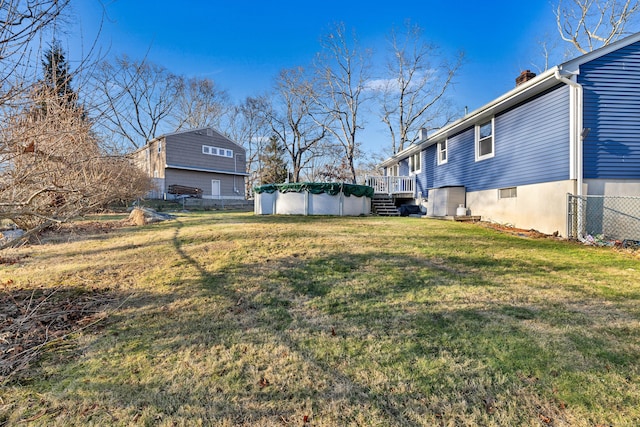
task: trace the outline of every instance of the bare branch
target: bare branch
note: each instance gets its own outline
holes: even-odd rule
[[[636,19],[640,6],[640,2],[636,0],[570,0],[565,0],[569,5],[560,0],[554,10],[557,30],[561,38],[582,54],[586,53],[607,45],[615,41],[626,34],[626,27]]]

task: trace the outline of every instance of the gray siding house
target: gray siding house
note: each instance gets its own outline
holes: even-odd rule
[[[640,32],[607,46],[554,67],[538,75],[526,71],[516,79],[517,86],[509,92],[428,136],[383,162],[385,176],[369,178],[377,192],[427,205],[427,214],[435,216],[456,215],[457,207],[465,208],[468,214],[481,216],[485,220],[508,224],[521,228],[534,228],[546,233],[570,234],[582,218],[585,213],[571,211],[568,197],[638,197],[640,193]],[[638,211],[624,211],[625,217],[638,220]]]
[[[245,199],[246,157],[245,149],[210,127],[167,134],[153,139],[133,154],[136,164],[154,180],[155,188],[149,198],[171,198],[176,196],[169,191],[172,186],[186,186],[200,189],[202,197],[208,199]]]

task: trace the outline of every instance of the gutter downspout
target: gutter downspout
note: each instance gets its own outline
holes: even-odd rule
[[[573,164],[573,173],[570,173],[571,178],[576,182],[574,190],[575,194],[580,198],[583,194],[583,87],[578,83],[560,74],[560,70],[556,68],[554,76],[557,80],[566,84],[571,87],[570,98],[570,149],[572,153],[571,159]],[[581,217],[579,213],[578,218],[578,240],[584,241],[581,231]]]

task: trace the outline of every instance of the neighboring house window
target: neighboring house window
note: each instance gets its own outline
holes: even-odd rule
[[[399,172],[399,167],[397,164],[390,167],[389,166],[388,172],[389,176],[398,176]]]
[[[494,157],[494,120],[492,119],[475,127],[476,134],[475,136],[476,146],[476,161]]]
[[[233,151],[231,150],[216,147],[204,145],[202,147],[202,153],[204,154],[220,156],[225,157],[233,158]]]
[[[421,153],[419,152],[414,154],[410,157],[409,163],[410,161],[410,171],[413,173],[419,172],[421,168]]]
[[[158,171],[154,169],[154,170],[153,174],[154,178],[158,178]]]
[[[439,165],[447,163],[448,157],[447,152],[448,140],[445,140],[438,143],[438,163]]]
[[[498,190],[498,195],[499,199],[512,198],[516,198],[517,196],[517,187],[510,187],[508,188],[503,188]]]
[[[162,143],[160,140],[158,143],[158,152],[159,154],[162,150]]]

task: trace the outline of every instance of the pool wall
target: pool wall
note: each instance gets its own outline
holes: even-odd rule
[[[300,185],[286,184],[270,185],[267,191],[260,191],[263,187],[257,187],[255,194],[254,213],[258,215],[321,215],[352,216],[369,215],[371,211],[371,193],[366,188],[356,188],[348,183],[341,186],[351,185],[348,189],[338,187],[333,183],[329,184],[315,183],[301,183]]]

